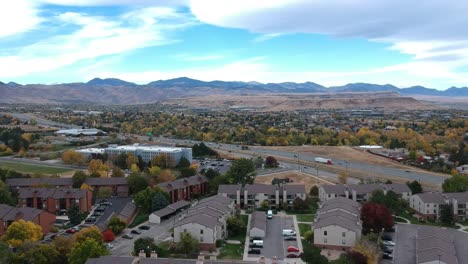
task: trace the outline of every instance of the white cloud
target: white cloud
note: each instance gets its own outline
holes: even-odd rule
[[[31,0],[33,1],[48,4],[60,5],[65,6],[178,6],[187,4],[188,0]]]
[[[206,61],[215,61],[220,60],[225,58],[225,56],[221,54],[211,54],[201,55],[183,54],[178,54],[174,56],[173,55],[174,59],[182,61],[193,61],[197,62]]]
[[[99,17],[76,13],[67,13],[59,14],[56,18],[59,23],[67,23],[79,26],[78,30],[65,35],[57,35],[20,48],[16,55],[0,56],[0,78],[9,78],[27,75],[31,73],[50,71],[85,60],[93,59],[109,55],[120,54],[141,48],[172,43],[176,40],[166,37],[167,32],[186,27],[193,24],[192,20],[170,8],[151,7],[129,12],[112,20],[107,17]]]
[[[15,0],[13,1],[0,1],[0,38],[14,35],[28,31],[35,28],[42,21],[38,15],[38,10],[35,4],[30,2],[26,0]]]
[[[424,75],[433,78],[449,78],[457,82],[464,79],[457,73],[458,69],[468,65],[468,15],[468,1],[451,0],[443,1],[424,1],[386,0],[379,1],[371,0],[352,1],[348,0],[274,0],[241,1],[219,0],[191,0],[190,5],[192,13],[201,21],[207,23],[223,27],[240,28],[268,36],[274,34],[297,33],[314,33],[328,35],[341,38],[351,37],[356,38],[365,38],[372,41],[388,43],[392,45],[391,49],[413,56],[414,61],[404,65],[396,65],[392,67],[408,74],[410,78]],[[423,74],[423,69],[428,71]]]

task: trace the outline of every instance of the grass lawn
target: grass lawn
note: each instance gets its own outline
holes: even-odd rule
[[[59,168],[47,166],[39,165],[28,164],[16,162],[4,161],[0,161],[0,168],[6,169],[10,169],[18,172],[27,173],[51,174],[56,174],[68,172],[72,171],[72,169]]]
[[[304,233],[310,230],[311,230],[311,225],[309,224],[304,224],[300,223],[299,225],[298,223],[300,235],[303,236],[304,236]]]
[[[300,222],[313,222],[314,216],[313,214],[298,214],[300,215],[296,215],[297,221]]]
[[[464,229],[463,230],[463,231],[468,232],[468,228]]]
[[[245,243],[246,234],[247,230],[245,228],[243,231],[236,235],[229,235],[227,239],[230,240],[237,240],[243,242],[241,243]],[[240,215],[241,220],[243,221],[246,227],[247,227],[248,219],[248,215]]]
[[[138,213],[133,221],[128,227],[128,228],[132,228],[148,220],[149,216],[150,215],[145,213],[139,212]]]
[[[244,248],[243,244],[237,244],[239,245],[231,244],[227,244],[225,243],[220,249],[220,253],[218,256],[219,259],[239,260],[241,260],[243,257],[243,252]]]

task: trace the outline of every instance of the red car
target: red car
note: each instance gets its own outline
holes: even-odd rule
[[[72,229],[68,229],[64,232],[71,234],[73,234],[77,232],[75,229],[71,228]]]
[[[300,258],[300,255],[299,254],[291,253],[286,256],[288,258]]]
[[[292,246],[288,246],[287,251],[288,252],[299,252],[300,250],[296,247]]]

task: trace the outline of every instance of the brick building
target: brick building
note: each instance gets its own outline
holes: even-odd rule
[[[22,208],[13,207],[5,204],[0,204],[0,236],[3,235],[10,224],[21,219],[25,221],[31,221],[36,224],[41,226],[44,234],[48,233],[54,225],[56,219],[55,215],[45,211],[33,208],[24,207]]]
[[[165,182],[158,185],[160,187],[164,190],[168,192],[172,203],[182,200],[191,200],[195,196],[202,196],[208,193],[208,181],[206,177],[200,175],[196,175],[190,177],[178,179],[170,182]]]
[[[19,207],[30,207],[47,211],[54,214],[58,214],[62,212],[65,212],[70,208],[71,204],[76,204],[79,206],[80,212],[88,212],[91,210],[92,202],[92,193],[88,190],[72,188],[22,188],[18,190]]]

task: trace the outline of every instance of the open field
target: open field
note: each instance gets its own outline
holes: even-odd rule
[[[58,174],[67,173],[67,174],[73,171],[72,169],[59,168],[42,165],[36,165],[20,163],[17,162],[3,161],[4,160],[0,161],[0,168],[13,170],[24,173],[29,173],[50,174]]]
[[[285,172],[275,173],[264,175],[258,176],[256,177],[254,182],[256,183],[265,184],[271,184],[272,180],[275,178],[288,178],[292,180],[294,181],[290,184],[296,184],[305,185],[306,191],[309,191],[311,187],[315,185],[319,186],[324,184],[328,184],[328,183],[320,179],[297,171],[289,171]]]

